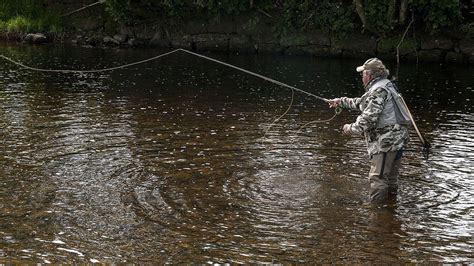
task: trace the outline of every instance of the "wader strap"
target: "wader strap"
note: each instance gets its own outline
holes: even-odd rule
[[[399,149],[401,150],[398,150],[395,158],[395,162],[397,160],[400,160],[402,158],[403,154],[403,149]]]
[[[383,156],[381,169],[380,176],[378,177],[382,178],[383,176],[385,165],[387,153],[385,152],[384,151]]]

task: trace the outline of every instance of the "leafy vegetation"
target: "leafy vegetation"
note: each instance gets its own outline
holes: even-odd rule
[[[420,17],[424,25],[426,25],[425,30],[432,33],[440,30],[444,28],[452,27],[462,25],[463,19],[461,13],[461,4],[459,0],[442,0],[436,1],[422,0],[418,0],[413,2],[412,7],[415,14]]]
[[[417,30],[432,33],[454,28],[466,31],[467,34],[472,34],[472,23],[473,19],[471,11],[473,3],[469,0],[316,0],[140,0],[105,0],[105,7],[108,14],[117,22],[123,24],[136,24],[152,22],[158,20],[175,23],[199,19],[218,21],[224,18],[231,18],[244,14],[248,21],[247,25],[257,29],[260,21],[270,22],[274,27],[274,32],[279,35],[314,29],[327,31],[334,35],[341,36],[353,31],[368,31],[379,36],[393,35],[403,31],[411,21]],[[63,30],[61,18],[57,13],[49,12],[44,1],[32,0],[5,0],[0,2],[0,31],[21,33],[35,31],[58,32]],[[61,0],[49,0],[49,4],[59,3]]]
[[[9,1],[1,1],[0,6],[0,32],[15,34],[21,34],[29,32],[41,32],[58,33],[64,30],[63,29],[60,16],[56,13],[48,11],[46,9],[41,3],[41,1],[31,0],[19,0],[13,1],[7,0]]]
[[[357,29],[370,31],[378,35],[387,35],[404,29],[412,18],[419,29],[431,33],[435,33],[446,28],[459,26],[461,28],[469,22],[469,18],[464,18],[462,14],[463,10],[470,9],[472,4],[469,0],[441,0],[437,1],[425,0],[340,0],[333,1],[325,0],[190,0],[106,0],[108,13],[117,21],[123,23],[136,23],[158,17],[174,20],[185,20],[199,16],[209,19],[215,19],[247,13],[254,14],[250,20],[257,21],[255,17],[264,15],[271,19],[277,33],[282,34],[314,28],[329,31],[338,35],[342,35]]]
[[[272,11],[278,14],[282,14],[282,19],[279,25],[277,24],[280,31],[284,34],[288,32],[304,30],[311,28],[323,30],[333,34],[342,36],[354,29],[354,14],[351,9],[352,5],[346,5],[342,2],[324,0],[322,1],[313,1],[309,0],[303,1],[296,1],[284,1],[280,7],[277,7]]]

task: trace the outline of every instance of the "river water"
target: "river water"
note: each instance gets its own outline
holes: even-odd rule
[[[357,113],[345,111],[329,123],[314,123],[300,129],[308,121],[328,119],[335,113],[323,102],[296,91],[289,113],[267,130],[274,120],[286,111],[293,97],[290,90],[185,53],[176,53],[151,62],[116,71],[88,74],[43,73],[25,70],[3,60],[0,65],[0,263],[96,262],[117,263],[358,263],[474,262],[474,181],[473,176],[474,160],[473,67],[404,63],[399,70],[399,86],[412,110],[420,129],[432,143],[432,152],[428,160],[423,158],[419,142],[414,131],[403,161],[397,203],[386,207],[368,204],[368,158],[363,139],[359,136],[341,136],[339,128],[355,119]],[[212,57],[259,73],[327,98],[339,96],[357,97],[363,93],[359,76],[353,69],[365,60],[345,60],[296,57],[207,54]],[[165,52],[156,50],[107,50],[64,47],[22,47],[0,46],[0,53],[31,66],[58,69],[100,69],[145,59]]]

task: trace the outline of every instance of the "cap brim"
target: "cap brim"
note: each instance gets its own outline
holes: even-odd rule
[[[364,66],[360,66],[356,68],[356,70],[357,72],[361,72],[365,70]]]

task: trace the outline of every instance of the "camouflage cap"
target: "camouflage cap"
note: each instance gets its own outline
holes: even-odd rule
[[[377,58],[369,58],[362,66],[358,66],[356,69],[357,72],[361,72],[365,70],[385,70],[386,68],[382,61]]]

